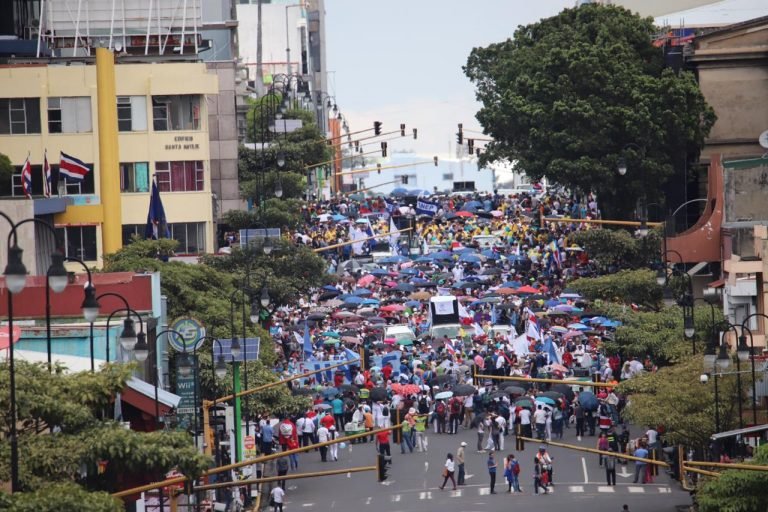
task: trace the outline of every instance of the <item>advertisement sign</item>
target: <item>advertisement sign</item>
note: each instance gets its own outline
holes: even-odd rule
[[[196,376],[194,371],[188,376],[182,376],[177,373],[176,380],[176,388],[175,393],[181,398],[176,411],[180,429],[192,429],[194,426],[194,416],[197,410],[199,416],[199,410],[195,401],[195,382]],[[192,358],[193,365],[195,363],[194,358]],[[198,421],[198,427],[202,426]]]
[[[243,440],[244,454],[245,458],[253,458],[257,455],[256,451],[256,447],[255,436],[251,435],[246,435]]]
[[[167,337],[169,345],[177,352],[184,352],[186,347],[186,351],[191,353],[198,349],[203,343],[202,338],[205,336],[206,332],[201,322],[191,317],[182,317],[174,321],[169,328],[179,332],[183,338],[183,340],[178,336],[173,333],[168,333]]]

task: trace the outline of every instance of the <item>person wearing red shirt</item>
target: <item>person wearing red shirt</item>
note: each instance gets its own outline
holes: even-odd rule
[[[335,424],[335,420],[332,414],[326,414],[320,419],[320,423],[328,429]]]
[[[379,454],[389,456],[391,455],[390,450],[389,435],[389,431],[383,431],[376,434],[376,441],[378,445]]]
[[[387,363],[382,370],[382,373],[385,381],[389,380],[392,374],[393,370],[391,363]]]

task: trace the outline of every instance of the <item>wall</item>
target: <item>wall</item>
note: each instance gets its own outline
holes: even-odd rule
[[[26,223],[17,229],[17,238],[18,246],[24,251],[22,260],[27,269],[30,274],[35,274],[44,273],[48,269],[39,269],[36,263],[35,250],[36,246],[35,241],[35,229],[33,223]],[[34,217],[33,206],[33,201],[25,200],[9,200],[0,200],[0,211],[9,216],[15,224],[22,220]],[[7,242],[11,227],[5,219],[0,219],[0,262],[4,262],[0,271],[4,270],[5,264],[8,260],[7,251]],[[1,311],[5,312],[7,310],[3,309]]]

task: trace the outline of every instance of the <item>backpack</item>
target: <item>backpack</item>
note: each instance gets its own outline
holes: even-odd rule
[[[281,436],[285,437],[289,437],[292,435],[293,431],[293,427],[290,423],[284,422],[280,424],[279,428],[279,432]]]
[[[461,405],[459,401],[455,399],[454,399],[451,404],[451,413],[456,415],[460,414],[461,410]]]
[[[512,461],[512,473],[515,475],[519,475],[520,471],[520,465],[518,461],[517,460],[513,460],[515,461]]]
[[[443,403],[439,403],[436,409],[436,411],[437,415],[441,417],[445,416],[446,410],[445,411],[445,406]]]
[[[389,408],[387,407],[383,407],[382,410],[382,416],[384,417],[388,417],[389,415]]]
[[[421,414],[427,414],[429,411],[429,407],[427,401],[425,397],[423,397],[419,400],[418,405],[418,412]]]

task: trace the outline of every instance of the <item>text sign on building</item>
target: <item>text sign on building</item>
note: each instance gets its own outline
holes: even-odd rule
[[[191,429],[194,425],[194,417],[197,410],[199,415],[199,410],[196,406],[195,399],[195,386],[196,376],[194,371],[188,376],[182,376],[177,371],[176,380],[176,394],[181,398],[176,411],[180,429]],[[195,366],[194,357],[192,361]]]
[[[195,137],[190,135],[180,135],[173,137],[173,141],[164,145],[164,150],[200,150],[200,144],[195,141]]]

